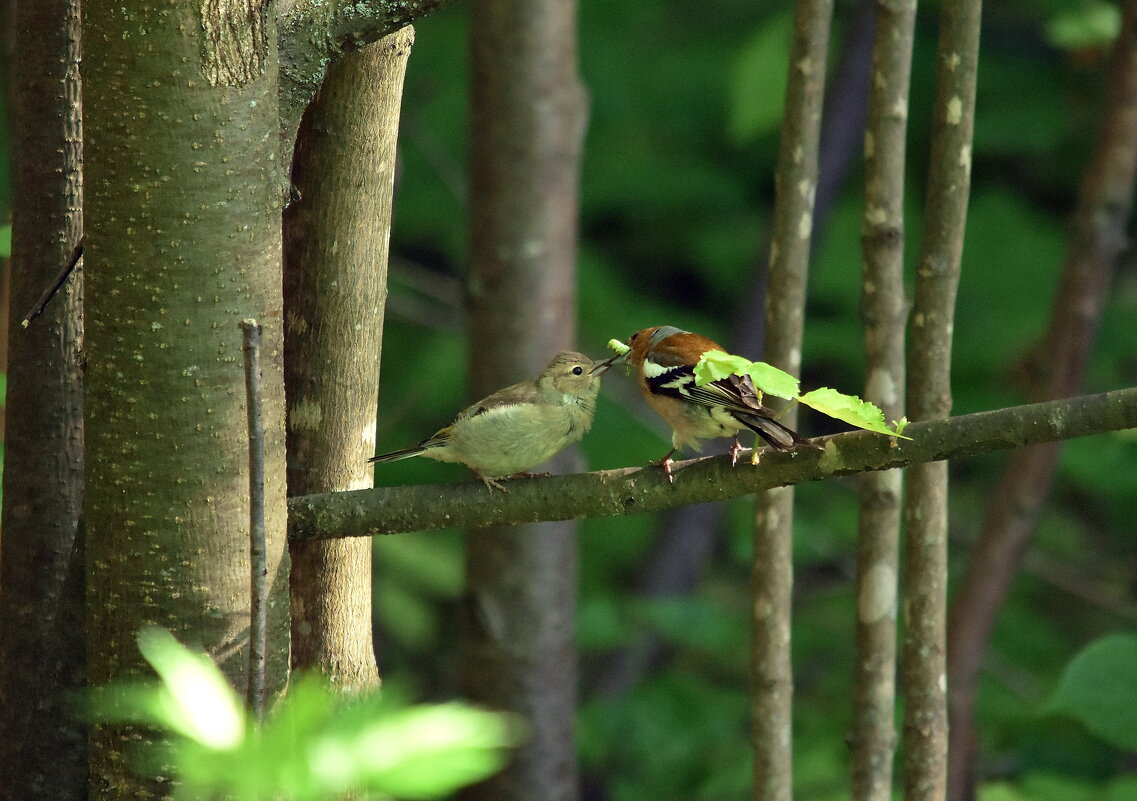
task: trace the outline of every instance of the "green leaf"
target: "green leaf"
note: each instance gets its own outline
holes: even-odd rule
[[[752,363],[751,367],[746,372],[752,379],[756,387],[764,393],[788,400],[792,400],[798,397],[800,389],[799,381],[791,375],[767,363],[759,361]]]
[[[729,354],[719,350],[711,350],[704,352],[694,369],[696,385],[701,386],[727,377],[731,375],[744,375],[754,363],[742,357]]]
[[[742,357],[715,350],[704,352],[694,369],[696,385],[701,386],[734,375],[747,375],[751,377],[757,389],[764,393],[789,400],[796,398],[799,387],[798,380],[786,372],[764,362],[753,362]]]
[[[138,634],[139,649],[161,678],[162,686],[153,692],[154,712],[159,722],[201,744],[217,750],[228,750],[240,744],[245,734],[245,721],[243,708],[223,675],[206,655],[193,652],[183,646],[166,630],[159,627],[147,627]]]
[[[1117,747],[1137,752],[1137,635],[1115,634],[1106,636],[1090,644],[1071,660],[1046,708],[1050,712],[1067,715],[1079,721],[1094,735]]]
[[[487,777],[498,770],[505,762],[504,749],[518,742],[518,728],[509,717],[473,708],[460,703],[416,706],[374,717],[358,730],[335,732],[314,741],[307,750],[311,760],[313,775],[322,779],[326,786],[360,786],[401,798],[426,799],[447,795],[457,788]]]
[[[11,224],[0,225],[0,258],[9,258],[11,255],[11,240],[12,228]]]
[[[860,428],[879,433],[894,436],[903,436],[885,423],[883,413],[878,407],[855,396],[847,395],[830,388],[819,388],[799,397],[800,402],[816,410]]]

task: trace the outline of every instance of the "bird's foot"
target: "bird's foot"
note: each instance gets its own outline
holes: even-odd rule
[[[737,463],[740,453],[748,449],[742,446],[741,446],[737,437],[735,436],[729,449],[728,452],[731,458],[731,464],[733,468]]]
[[[509,491],[506,487],[493,477],[480,474],[478,474],[478,477],[487,488],[500,490],[504,493],[509,494]]]
[[[663,470],[670,484],[674,484],[674,474],[672,470],[673,461],[671,457],[675,451],[673,450],[669,452],[657,463]]]

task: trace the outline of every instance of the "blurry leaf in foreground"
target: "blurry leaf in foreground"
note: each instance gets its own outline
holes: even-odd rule
[[[224,796],[251,801],[282,797],[297,801],[317,801],[351,792],[372,793],[381,798],[430,799],[447,795],[460,787],[493,775],[506,761],[506,749],[520,741],[522,728],[513,717],[481,710],[458,703],[409,706],[387,695],[355,696],[330,686],[320,675],[294,675],[290,687],[259,729],[246,730],[244,710],[220,670],[205,656],[181,646],[168,631],[153,626],[139,634],[139,648],[158,674],[161,683],[121,685],[97,689],[91,706],[96,720],[140,722],[181,735],[149,746],[144,763],[164,772],[162,765],[173,765],[177,800],[186,801]]]
[[[157,672],[161,682],[120,684],[97,688],[92,695],[92,714],[98,720],[120,722],[140,722],[171,730],[211,750],[220,751],[236,748],[244,738],[245,724],[243,708],[222,674],[207,656],[193,652],[183,646],[166,630],[158,627],[147,627],[138,634],[139,649]]]
[[[1137,635],[1116,634],[1106,636],[1088,645],[1069,662],[1052,697],[1044,709],[1049,712],[1067,715],[1079,721],[1094,735],[1119,748],[1137,752]]]
[[[374,717],[356,729],[331,730],[311,743],[309,750],[313,774],[327,786],[362,787],[407,799],[428,799],[447,795],[455,789],[490,776],[502,767],[506,758],[505,749],[518,741],[518,728],[506,717],[457,703],[410,707]]]

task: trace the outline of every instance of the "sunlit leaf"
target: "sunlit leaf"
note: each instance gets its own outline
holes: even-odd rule
[[[754,362],[739,356],[716,350],[704,352],[694,369],[696,385],[701,386],[734,375],[749,375],[760,392],[789,400],[795,399],[799,390],[799,381],[791,375],[765,362]]]
[[[701,386],[725,378],[731,375],[743,375],[753,364],[750,360],[718,350],[711,350],[703,353],[694,370],[696,385]]]
[[[1066,715],[1078,720],[1094,735],[1120,748],[1137,752],[1137,635],[1115,634],[1101,638],[1085,648],[1070,661],[1047,707],[1048,711]]]
[[[505,763],[504,749],[517,742],[517,728],[508,717],[455,703],[429,706],[416,706],[374,717],[359,730],[334,732],[313,742],[309,749],[312,773],[328,786],[360,786],[402,798],[427,799],[443,796],[457,788],[489,776]]]
[[[756,387],[764,393],[788,400],[796,398],[800,389],[798,380],[788,373],[767,363],[759,361],[753,363],[746,372],[752,379]]]
[[[156,711],[161,721],[170,728],[208,747],[220,750],[231,749],[240,743],[244,736],[245,724],[243,708],[223,675],[206,655],[193,652],[183,646],[166,630],[158,627],[149,627],[139,632],[138,641],[140,651],[162,679],[162,685],[155,693]]]
[[[800,402],[827,415],[863,429],[893,436],[902,436],[885,423],[883,413],[878,407],[855,396],[847,395],[830,388],[818,388],[799,397]]]

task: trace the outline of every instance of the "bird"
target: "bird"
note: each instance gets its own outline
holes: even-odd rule
[[[707,337],[672,326],[657,326],[634,332],[627,341],[628,351],[606,361],[611,364],[624,359],[634,369],[640,391],[648,403],[672,429],[672,448],[658,463],[664,470],[670,483],[674,483],[671,457],[680,447],[689,446],[698,450],[700,440],[731,436],[733,441],[730,451],[732,466],[736,464],[741,447],[737,435],[744,429],[750,429],[776,450],[787,451],[800,447],[822,449],[775,419],[775,412],[761,403],[761,393],[748,375],[731,375],[700,386],[696,385],[694,369],[705,351],[726,350]]]
[[[590,428],[593,420],[602,375],[610,362],[592,360],[579,352],[565,351],[557,354],[537,378],[521,382],[497,391],[460,412],[452,423],[415,446],[372,457],[368,462],[387,463],[421,455],[438,461],[465,464],[488,487],[509,492],[497,479],[525,475],[529,469],[545,461],[568,445],[581,439]]]

